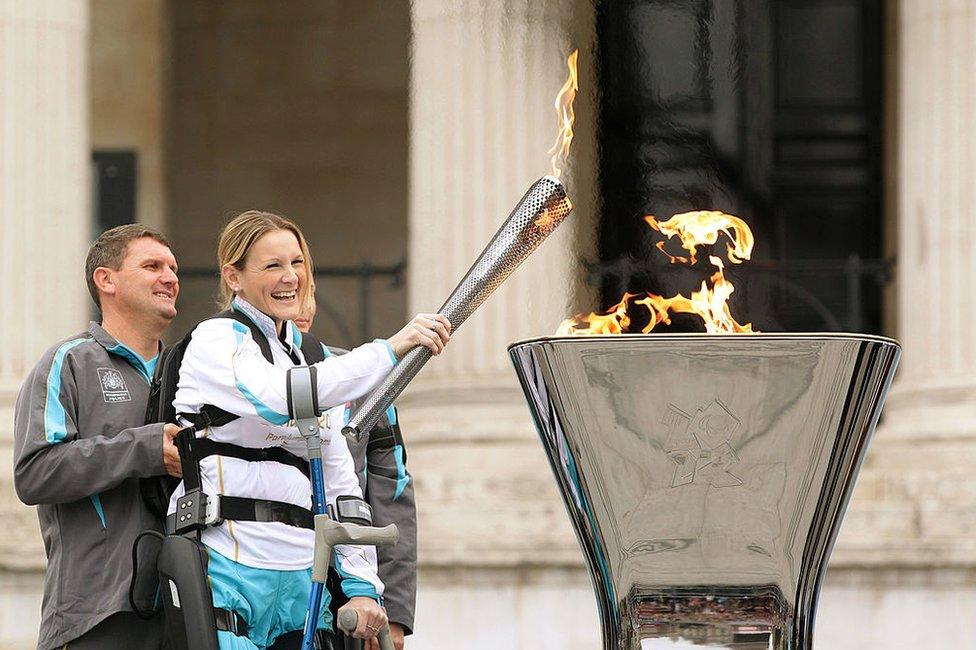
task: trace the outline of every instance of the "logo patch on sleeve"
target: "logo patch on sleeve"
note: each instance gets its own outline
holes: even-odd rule
[[[123,377],[120,372],[112,368],[97,368],[104,399],[106,403],[131,401],[131,397]]]

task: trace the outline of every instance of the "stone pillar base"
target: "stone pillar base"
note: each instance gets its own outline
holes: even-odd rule
[[[832,560],[836,566],[855,567],[897,566],[909,568],[952,567],[968,570],[976,569],[976,480],[970,459],[976,458],[976,387],[946,384],[941,386],[894,386],[861,473]]]
[[[582,558],[522,395],[512,379],[467,378],[449,382],[425,382],[412,389],[398,401],[409,456],[408,465],[416,483],[420,534],[422,538],[420,561],[426,566],[484,566],[507,567],[545,563],[558,566],[581,567]]]

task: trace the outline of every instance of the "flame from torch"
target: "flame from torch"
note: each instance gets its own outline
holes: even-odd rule
[[[567,59],[567,64],[569,71],[569,76],[557,95],[554,105],[559,126],[559,132],[555,142],[548,152],[551,156],[551,175],[557,179],[561,178],[562,170],[560,164],[567,159],[574,135],[573,128],[575,117],[573,105],[578,89],[578,75],[577,68],[578,50],[574,50]]]
[[[450,321],[453,333],[570,213],[573,207],[559,178],[562,170],[559,164],[567,159],[573,137],[574,112],[573,104],[578,88],[577,62],[578,50],[574,50],[568,57],[569,77],[557,95],[555,105],[559,126],[559,134],[554,145],[548,152],[551,156],[552,175],[541,178],[532,185],[444,304],[438,311]],[[358,440],[375,425],[374,424],[432,356],[427,348],[419,346],[410,350],[398,363],[380,386],[373,391],[341,432]]]

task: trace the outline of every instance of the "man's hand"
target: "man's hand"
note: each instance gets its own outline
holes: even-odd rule
[[[396,650],[403,650],[404,646],[404,641],[405,631],[402,625],[395,623],[390,623],[389,627],[390,627],[391,638],[395,646]]]
[[[391,622],[389,625],[390,629],[390,636],[396,650],[403,650],[404,646],[405,630],[401,624]],[[379,641],[375,638],[367,640],[364,644],[364,650],[380,650]]]
[[[167,474],[178,478],[182,478],[182,470],[180,458],[178,450],[173,441],[181,429],[177,424],[165,424],[163,430],[163,461]]]

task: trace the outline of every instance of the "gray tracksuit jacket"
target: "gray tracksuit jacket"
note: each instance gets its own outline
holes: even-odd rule
[[[146,509],[141,497],[138,478],[166,474],[162,459],[162,424],[143,426],[151,372],[137,354],[111,337],[101,326],[92,322],[88,331],[59,343],[47,351],[28,376],[18,396],[15,413],[14,481],[17,494],[25,504],[36,505],[48,561],[38,647],[42,650],[58,647],[80,636],[114,613],[131,610],[127,596],[132,569],[131,550],[135,536],[147,529],[161,530],[160,522]],[[152,594],[144,594],[138,605],[149,609]]]
[[[394,522],[400,531],[397,545],[377,547],[378,574],[385,587],[383,600],[390,622],[403,625],[408,635],[413,632],[416,600],[417,576],[417,517],[412,478],[406,470],[406,451],[398,426],[396,409],[391,407],[368,434],[359,441],[347,440],[365,498],[373,510],[373,525],[382,527]],[[325,354],[342,354],[347,351],[340,348],[328,347]],[[364,398],[351,405],[350,413],[355,412]]]

